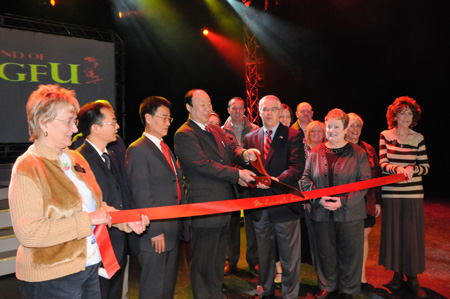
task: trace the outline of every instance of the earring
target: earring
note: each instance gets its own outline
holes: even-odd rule
[[[48,136],[48,132],[44,132],[44,137],[47,137]]]

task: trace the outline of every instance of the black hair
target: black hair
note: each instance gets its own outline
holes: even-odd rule
[[[189,91],[188,91],[185,96],[184,99],[184,103],[185,105],[188,104],[191,106],[192,106],[192,102],[193,92],[196,90],[194,89]]]
[[[157,110],[160,106],[164,106],[170,109],[171,109],[172,106],[170,102],[166,98],[158,96],[150,96],[143,100],[140,105],[139,110],[139,114],[143,125],[146,126],[145,117],[146,114],[149,114],[153,116]]]
[[[91,134],[91,128],[93,124],[100,123],[105,118],[101,111],[102,108],[105,108],[113,110],[112,106],[106,101],[94,101],[96,102],[91,102],[84,105],[80,110],[78,114],[78,121],[79,119],[78,129],[85,138]]]

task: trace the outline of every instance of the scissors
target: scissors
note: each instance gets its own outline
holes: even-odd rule
[[[302,192],[295,188],[286,184],[271,179],[270,175],[267,173],[261,161],[259,154],[256,154],[256,161],[250,161],[251,164],[257,172],[257,176],[252,177],[256,180],[246,184],[251,188],[256,188],[257,184],[260,183],[265,186],[269,186],[273,189],[285,194],[292,194],[304,198]]]

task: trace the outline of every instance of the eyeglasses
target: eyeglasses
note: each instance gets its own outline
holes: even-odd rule
[[[115,125],[117,124],[117,120],[113,120],[114,121],[110,122],[105,123],[107,122],[101,122],[95,124],[102,125]]]
[[[281,110],[277,107],[273,107],[271,108],[264,108],[261,110],[265,113],[270,112],[268,111],[275,112]]]
[[[66,123],[69,127],[74,125],[77,126],[78,126],[79,120],[77,119],[64,120],[58,119],[53,119],[55,120],[62,121]]]
[[[154,114],[156,115],[152,115],[158,117],[164,120],[165,121],[167,121],[171,123],[173,122],[173,118],[169,116],[161,116]]]

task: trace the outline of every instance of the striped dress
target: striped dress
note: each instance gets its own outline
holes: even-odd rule
[[[422,176],[427,174],[429,170],[429,164],[423,135],[412,131],[413,135],[408,142],[399,143],[393,129],[382,132],[380,136],[380,165],[384,174],[396,174],[399,166],[405,167],[410,165],[414,167],[414,175],[411,181],[398,183],[382,187],[383,208],[382,215],[382,224],[380,246],[379,264],[390,270],[412,276],[423,273],[425,269],[425,255],[424,220],[423,202],[424,194],[422,182]]]

